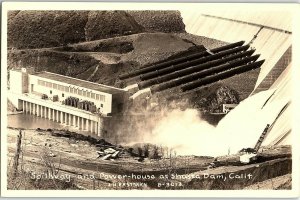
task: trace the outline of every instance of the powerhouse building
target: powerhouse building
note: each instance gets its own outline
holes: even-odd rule
[[[111,116],[122,111],[124,104],[124,100],[126,93],[124,90],[117,88],[78,79],[44,71],[40,72],[35,72],[31,69],[21,68],[23,69],[14,69],[10,70],[10,79],[9,98],[18,110],[22,110],[27,113],[52,120],[66,125],[75,127],[81,130],[90,132],[100,136],[107,131],[105,128],[105,124]]]

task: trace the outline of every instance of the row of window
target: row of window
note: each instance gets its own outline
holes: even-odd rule
[[[105,102],[105,95],[97,94],[94,93],[89,91],[83,90],[73,87],[64,86],[57,84],[41,80],[38,80],[38,85],[39,85],[51,88],[62,91],[67,92],[74,94],[77,94],[81,96],[87,97],[98,100]]]

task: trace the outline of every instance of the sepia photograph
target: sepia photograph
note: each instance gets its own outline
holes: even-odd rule
[[[1,83],[5,96],[1,106],[3,114],[1,141],[3,189],[12,196],[21,192],[32,197],[38,191],[49,191],[49,195],[58,196],[52,190],[63,191],[66,197],[76,194],[89,195],[87,191],[98,191],[95,196],[115,196],[120,191],[141,191],[150,196],[156,196],[153,191],[164,191],[166,196],[174,196],[173,192],[206,191],[213,196],[217,191],[244,191],[251,195],[250,191],[272,191],[280,192],[291,196],[299,186],[294,182],[293,149],[294,142],[293,119],[294,104],[293,97],[293,59],[294,54],[293,27],[294,10],[288,5],[267,6],[239,4],[224,6],[216,4],[148,4],[130,3],[117,5],[112,3],[80,4],[64,3],[59,6],[49,3],[26,4],[8,3],[2,6],[2,45]],[[194,195],[201,196],[202,192]]]

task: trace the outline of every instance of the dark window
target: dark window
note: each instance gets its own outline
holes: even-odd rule
[[[103,108],[103,104],[99,105]]]
[[[52,94],[52,90],[50,90],[50,94]]]
[[[64,93],[62,93],[62,97],[64,97]]]
[[[123,103],[119,103],[117,106],[118,110],[118,112],[121,112],[123,108]]]

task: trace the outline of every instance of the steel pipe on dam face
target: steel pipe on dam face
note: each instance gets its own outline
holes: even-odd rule
[[[249,64],[245,65],[235,68],[229,70],[224,72],[201,79],[195,81],[187,84],[181,87],[181,89],[183,92],[197,88],[197,87],[201,87],[208,84],[219,81],[220,80],[228,78],[233,76],[239,74],[255,69],[259,68],[264,62],[264,60],[262,60]]]
[[[259,55],[255,55],[255,56],[248,57],[244,57],[243,59],[238,60],[225,64],[214,67],[195,73],[167,82],[154,86],[150,88],[153,93],[161,91],[170,88],[174,87],[191,82],[193,82],[196,80],[222,72],[230,69],[239,67],[240,66],[251,62],[255,62],[258,59]]]
[[[240,53],[236,53],[238,54],[231,55],[222,59],[220,59],[208,62],[203,64],[190,67],[161,76],[160,76],[156,78],[140,82],[138,85],[139,89],[143,89],[153,85],[158,84],[169,81],[175,78],[179,78],[183,76],[188,75],[192,73],[204,70],[208,68],[209,68],[220,65],[233,60],[242,58],[247,56],[251,56],[254,52],[256,50],[249,50],[251,51],[247,51]]]
[[[166,67],[168,66],[177,64],[191,60],[210,55],[207,51],[201,51],[203,52],[196,53],[186,56],[163,62],[155,64],[151,66],[145,67],[132,72],[130,72],[123,74],[119,75],[119,77],[121,80],[129,78],[140,75],[141,74],[149,72]],[[210,50],[212,53],[216,53],[237,47],[238,47],[243,45],[245,41],[242,41],[238,42],[227,45]]]
[[[201,64],[207,62],[214,60],[220,59],[231,54],[240,52],[245,51],[251,46],[247,45],[244,45],[246,46],[239,47],[221,52],[213,55],[208,56],[194,60],[185,62],[186,63],[181,63],[176,65],[172,65],[168,67],[154,71],[141,75],[140,74],[140,79],[144,81],[145,80],[146,80],[160,76],[176,71],[195,65]]]
[[[212,49],[211,52],[216,53],[226,50],[240,46],[241,46],[246,42],[244,41],[241,41],[237,42],[223,46],[216,48]]]

